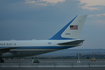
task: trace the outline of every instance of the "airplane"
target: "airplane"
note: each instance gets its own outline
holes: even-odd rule
[[[78,39],[79,35],[80,35],[81,31],[86,19],[87,15],[78,15],[75,17],[66,25],[59,31],[53,36],[50,39],[46,40],[16,40],[4,41],[0,41],[0,62],[3,63],[4,63],[4,62],[3,58],[7,58],[10,57],[8,58],[15,57],[21,57],[32,56],[41,54],[55,51],[59,50],[66,49],[82,45],[84,40]]]

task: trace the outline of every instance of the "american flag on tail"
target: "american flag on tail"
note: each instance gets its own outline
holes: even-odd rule
[[[70,25],[70,30],[78,30],[78,25]]]

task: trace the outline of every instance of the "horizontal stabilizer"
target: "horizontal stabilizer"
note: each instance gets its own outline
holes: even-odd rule
[[[83,42],[85,40],[75,40],[77,41],[73,41],[62,43],[58,43],[58,45],[77,45]]]

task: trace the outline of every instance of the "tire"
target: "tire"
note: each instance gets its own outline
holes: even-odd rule
[[[1,60],[0,62],[3,63],[4,63],[4,60]]]

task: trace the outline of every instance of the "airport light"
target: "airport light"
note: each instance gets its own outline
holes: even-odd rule
[[[80,52],[77,52],[77,56],[78,58],[77,63],[81,63],[80,58],[81,55]]]

